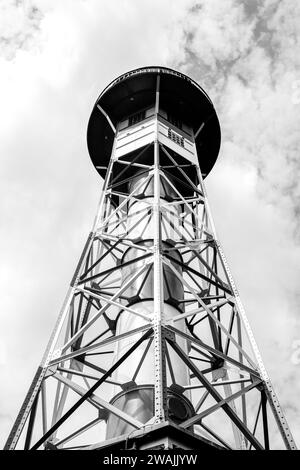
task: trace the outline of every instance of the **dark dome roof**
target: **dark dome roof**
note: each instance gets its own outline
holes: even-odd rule
[[[107,120],[97,107],[98,104],[107,114],[114,126],[118,121],[139,110],[155,104],[156,82],[157,74],[160,74],[160,108],[173,112],[193,128],[195,134],[203,122],[204,126],[195,141],[201,170],[204,177],[210,172],[218,156],[221,138],[220,127],[216,112],[210,99],[203,89],[194,81],[182,73],[165,67],[154,66],[136,69],[126,73],[113,80],[102,92],[96,101],[89,120],[87,132],[87,140],[89,153],[95,167],[100,166],[105,168],[96,170],[104,177],[111,156],[114,134]]]

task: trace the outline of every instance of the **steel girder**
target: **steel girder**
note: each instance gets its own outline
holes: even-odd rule
[[[295,450],[295,444],[263,363],[223,251],[216,234],[200,169],[198,164],[177,159],[176,152],[164,145],[157,139],[141,149],[130,161],[127,155],[111,160],[101,196],[100,206],[45,353],[7,441],[5,449],[94,449],[103,446],[108,417],[112,414],[132,427],[132,432],[140,432],[152,426],[173,421],[168,414],[167,391],[172,388],[189,399],[193,406],[194,413],[176,426],[225,449],[268,449],[284,447]],[[153,354],[154,382],[154,417],[144,423],[112,404],[112,387],[120,391],[144,385],[138,379],[146,357]],[[184,285],[184,295],[177,305],[178,314],[169,318],[164,308],[168,301],[164,298],[163,285],[166,268]],[[133,284],[141,286],[135,297],[139,296],[150,272],[154,272],[153,291],[153,311],[150,315],[133,307],[134,303],[128,296],[128,290]],[[126,364],[142,344],[143,349],[129,379],[117,380],[114,372]],[[139,190],[153,183],[154,190],[153,199],[145,198],[143,209],[128,215],[128,205],[140,198]],[[133,167],[144,173],[145,178],[128,193],[122,189]],[[139,318],[139,326],[128,331],[116,332],[120,315]],[[152,240],[148,245],[140,244],[134,235],[135,227],[144,225],[145,232],[151,223]],[[178,383],[173,365],[174,355],[189,372],[189,383]],[[161,189],[166,184],[176,196],[162,204]],[[121,282],[124,269],[139,261],[139,266],[126,281]],[[116,348],[125,339],[130,341],[124,353],[115,360],[114,355]],[[138,256],[128,261],[123,257],[126,250],[135,248]],[[163,248],[161,240],[172,231],[172,243]],[[154,156],[145,164],[143,156],[146,151]],[[179,344],[181,339],[189,346],[185,351]],[[192,170],[197,177],[192,180],[187,169]],[[185,330],[176,326],[185,322]],[[132,222],[128,230],[128,220],[131,216]]]

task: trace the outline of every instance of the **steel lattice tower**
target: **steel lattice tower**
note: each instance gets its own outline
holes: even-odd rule
[[[122,449],[126,448],[245,449],[296,448],[290,431],[264,366],[213,224],[203,180],[213,167],[220,148],[220,127],[212,102],[202,88],[185,75],[165,67],[150,67],[131,71],[114,80],[97,99],[88,124],[88,146],[91,159],[99,174],[105,179],[98,212],[84,248],[46,351],[4,448],[43,449]]]

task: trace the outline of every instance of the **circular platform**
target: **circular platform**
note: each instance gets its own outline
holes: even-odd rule
[[[99,104],[108,116],[114,126],[124,118],[144,108],[152,106],[155,102],[157,75],[160,74],[160,107],[176,114],[183,121],[191,126],[195,134],[201,125],[205,123],[195,140],[201,171],[204,177],[208,175],[215,163],[219,152],[221,137],[220,126],[216,112],[210,99],[204,90],[194,81],[184,74],[165,67],[154,66],[135,69],[120,76],[114,80],[102,91],[95,104],[89,120],[87,132],[87,141],[90,157],[95,167],[103,167],[96,170],[104,178],[111,155],[114,133],[105,115],[97,108]]]

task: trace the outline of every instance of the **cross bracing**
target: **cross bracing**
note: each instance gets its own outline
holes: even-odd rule
[[[282,445],[291,448],[295,446],[278,401],[263,365],[223,252],[215,232],[199,167],[195,163],[176,164],[176,154],[157,141],[146,147],[129,163],[128,156],[112,163],[104,185],[99,213],[84,249],[48,347],[6,444],[6,448],[21,447],[27,449],[53,448],[64,449],[98,447],[105,438],[105,428],[111,414],[134,430],[144,429],[156,422],[172,420],[168,413],[167,390],[172,389],[192,403],[193,412],[178,425],[227,449],[267,449]],[[152,372],[155,404],[152,417],[146,422],[142,422],[111,403],[111,389],[115,393],[147,385],[143,368],[150,365],[160,373]],[[143,311],[135,307],[142,301],[150,301],[144,288],[149,280],[154,290],[155,279],[159,281],[152,298],[160,294],[158,309],[166,310],[165,304],[173,305],[178,314],[168,315],[168,311]],[[129,169],[134,165],[144,171],[143,178],[127,193],[118,189],[127,183]],[[183,383],[173,366],[175,358],[188,370],[187,383]],[[121,317],[135,320],[134,328],[118,333],[118,323]],[[169,284],[170,274],[182,287],[179,299]],[[152,163],[143,164],[143,150],[153,154]],[[173,193],[172,201],[160,196],[169,187]],[[125,344],[122,356],[115,357],[119,344]],[[192,182],[186,170],[192,168],[197,177]],[[150,233],[152,238],[146,244],[139,241]],[[128,250],[134,250],[135,256],[127,259]],[[159,194],[149,196],[150,186]],[[138,210],[127,210],[137,203]],[[130,272],[124,281],[126,268]]]
[[[121,76],[113,85],[119,87],[120,104],[105,97],[112,84],[103,92],[107,107],[111,105],[111,117],[98,102],[93,111],[90,124],[89,151],[96,168],[105,179],[97,213],[45,352],[7,441],[5,449],[100,449],[106,446],[131,442],[134,446],[142,436],[154,434],[165,426],[172,425],[176,432],[175,440],[164,444],[195,448],[204,444],[209,448],[255,450],[282,448],[295,449],[295,443],[263,363],[248,320],[215,229],[203,180],[215,161],[220,138],[217,118],[208,97],[200,87],[178,72],[156,67],[137,71],[137,78],[130,81],[130,87],[123,87]],[[148,101],[148,109],[142,111],[143,121],[125,128],[112,117],[115,111],[135,106],[135,95],[137,103]],[[163,110],[164,106],[174,109],[178,88],[182,94],[178,102],[181,115],[197,124],[184,129]],[[157,438],[149,438],[148,447],[157,444]],[[111,142],[111,154],[109,158],[106,142]],[[98,157],[99,140],[103,154]]]

